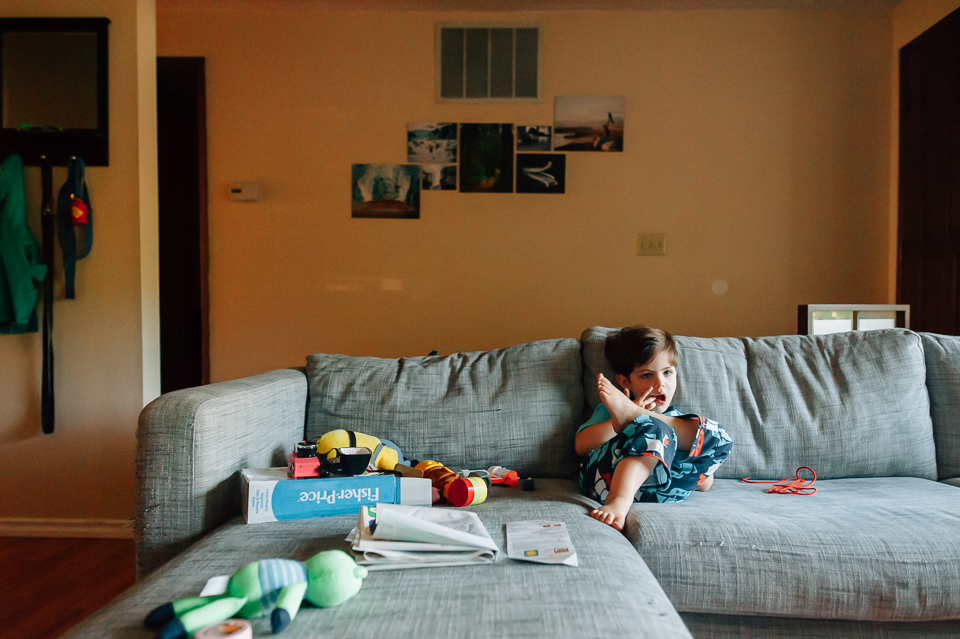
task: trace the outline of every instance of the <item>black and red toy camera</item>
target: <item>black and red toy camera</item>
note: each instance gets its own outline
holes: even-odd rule
[[[295,479],[320,477],[320,461],[317,455],[317,446],[315,442],[309,442],[305,440],[296,445],[295,450],[288,455],[288,476]]]

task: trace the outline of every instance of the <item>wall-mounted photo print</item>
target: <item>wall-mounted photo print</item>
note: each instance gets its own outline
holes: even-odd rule
[[[457,123],[408,123],[408,140],[407,144],[408,162],[446,164],[457,162]]]
[[[551,151],[552,126],[517,126],[517,152],[544,151]]]
[[[601,97],[557,96],[555,100],[554,140],[553,147],[554,151],[578,151],[619,152],[623,151],[624,97]]]
[[[353,164],[352,169],[352,218],[373,218],[418,219],[420,215],[420,167],[416,165],[376,164]]]
[[[460,153],[459,190],[463,193],[493,192],[500,193],[513,193],[513,176],[514,138],[512,124],[460,124]]]
[[[522,154],[518,153],[516,157],[517,163],[516,180],[516,193],[565,193],[565,154],[548,154],[540,153]]]
[[[422,190],[456,190],[456,179],[457,167],[453,165],[444,166],[435,164],[427,164],[421,165],[422,181]]]

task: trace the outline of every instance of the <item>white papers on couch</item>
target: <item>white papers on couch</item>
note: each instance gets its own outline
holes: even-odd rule
[[[539,563],[578,566],[577,555],[571,543],[565,523],[561,522],[536,520],[536,521],[507,522],[507,556],[512,559]]]
[[[380,503],[373,507],[360,508],[357,529],[349,536],[358,563],[373,570],[494,563],[497,559],[500,551],[476,514],[470,511]]]

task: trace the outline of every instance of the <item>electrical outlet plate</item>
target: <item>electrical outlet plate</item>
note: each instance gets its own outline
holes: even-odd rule
[[[666,249],[666,233],[639,233],[637,237],[637,255],[644,256],[665,256],[667,252]]]

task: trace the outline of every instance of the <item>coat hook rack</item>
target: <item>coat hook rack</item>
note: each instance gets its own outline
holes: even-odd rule
[[[86,256],[92,244],[92,213],[83,174],[86,166],[109,167],[109,17],[0,17],[0,40],[4,45],[0,73],[3,77],[0,105],[0,148],[7,154],[20,156],[23,167],[39,167],[41,171],[41,224],[42,244],[39,253],[47,272],[41,286],[43,303],[41,413],[41,427],[44,434],[53,433],[55,427],[53,320],[54,292],[54,242],[59,242],[64,251],[64,298],[74,299],[75,260]],[[60,206],[60,196],[54,201],[53,166],[67,167],[69,181],[72,169],[83,193],[70,194],[69,210]],[[48,96],[62,95],[64,77],[79,90],[71,91],[70,100],[57,100],[55,105],[48,104]],[[83,229],[58,224],[58,218]],[[36,51],[43,50],[43,61],[36,60]],[[70,231],[74,233],[74,244],[68,243]],[[84,203],[74,207],[75,199]]]

